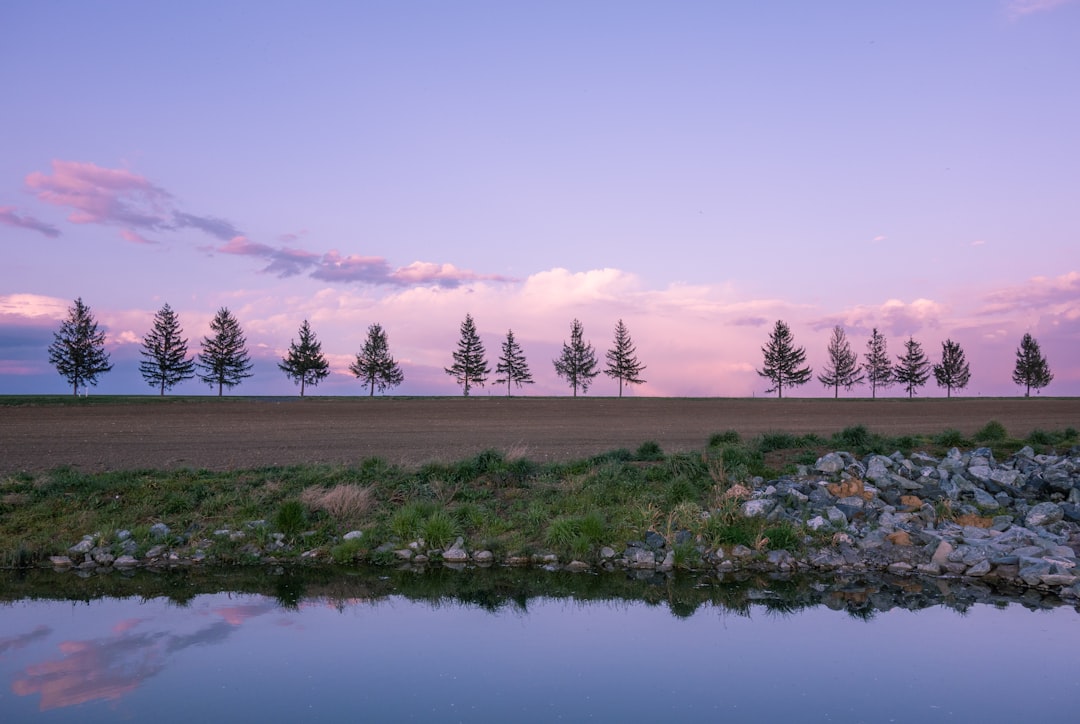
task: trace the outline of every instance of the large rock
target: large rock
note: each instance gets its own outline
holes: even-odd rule
[[[814,469],[819,472],[830,474],[838,473],[845,468],[845,464],[844,460],[839,453],[831,452],[818,459]]]
[[[760,499],[750,500],[743,503],[740,509],[743,516],[748,517],[763,517],[768,515],[776,505],[776,501],[769,498],[762,498]]]
[[[1044,526],[1063,520],[1064,514],[1061,508],[1058,504],[1051,502],[1044,502],[1036,505],[1029,509],[1025,517],[1025,525],[1030,528]]]

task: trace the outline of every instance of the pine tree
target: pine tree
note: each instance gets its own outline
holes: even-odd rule
[[[818,379],[825,387],[834,387],[834,398],[838,398],[838,390],[842,386],[849,391],[856,385],[863,382],[864,377],[858,364],[857,356],[851,349],[843,329],[838,324],[833,330],[828,347],[829,361],[825,369],[824,374],[818,375]]]
[[[368,334],[361,352],[357,354],[355,362],[349,366],[349,370],[359,379],[364,380],[369,387],[369,396],[373,396],[376,387],[382,392],[403,382],[405,376],[394,359],[389,353],[387,337],[380,324],[375,323],[369,326]]]
[[[947,391],[947,397],[951,397],[951,393],[954,388],[958,390],[962,389],[968,385],[970,378],[970,369],[963,350],[959,344],[948,339],[942,343],[942,358],[940,363],[933,366],[933,373],[939,387],[945,387]]]
[[[917,389],[926,383],[930,375],[930,364],[921,347],[920,343],[910,337],[905,343],[905,353],[897,358],[898,362],[894,370],[894,379],[899,384],[909,393],[909,399],[913,397]]]
[[[155,314],[152,329],[144,336],[141,354],[145,359],[140,362],[140,373],[149,385],[158,387],[161,395],[180,382],[194,377],[194,360],[188,357],[187,340],[182,337],[183,332],[176,314],[167,303]]]
[[[252,366],[246,348],[246,341],[238,322],[227,308],[221,307],[209,325],[213,336],[203,338],[201,351],[196,363],[199,379],[212,387],[217,384],[219,397],[223,394],[223,387],[232,387],[238,385],[244,379],[252,376],[251,370]]]
[[[879,387],[883,389],[890,387],[894,380],[892,364],[888,357],[886,338],[875,327],[867,344],[867,352],[864,356],[863,370],[866,374],[866,379],[871,388],[872,398],[876,398],[876,392]]]
[[[585,395],[592,381],[600,372],[596,370],[597,360],[591,343],[585,343],[583,339],[583,328],[578,318],[572,321],[570,343],[564,342],[560,357],[553,361],[557,375],[565,379],[572,388],[575,398],[579,387]]]
[[[68,316],[62,323],[59,331],[54,334],[54,340],[48,348],[49,361],[73,388],[73,396],[77,396],[79,388],[88,385],[96,385],[98,376],[112,369],[108,353],[104,352],[105,334],[98,327],[89,307],[84,304],[80,298],[75,299],[74,306],[68,308]]]
[[[299,342],[290,341],[288,353],[277,366],[300,387],[300,396],[304,397],[306,385],[317,386],[321,380],[328,376],[330,372],[328,363],[321,351],[321,345],[305,319],[299,329]]]
[[[534,384],[533,379],[522,349],[515,339],[512,330],[508,330],[506,338],[501,347],[501,355],[497,364],[495,371],[500,377],[495,380],[495,384],[507,383],[507,396],[511,396],[511,383],[516,384],[519,388],[524,384]]]
[[[460,335],[457,351],[452,353],[454,364],[445,370],[446,374],[453,376],[457,382],[463,386],[463,396],[468,396],[473,385],[483,386],[490,372],[490,368],[485,358],[485,349],[477,333],[474,321],[469,313],[460,326]]]
[[[1054,377],[1048,365],[1046,358],[1042,355],[1039,344],[1029,333],[1025,333],[1020,346],[1017,350],[1015,367],[1012,378],[1016,384],[1025,386],[1025,397],[1029,397],[1031,388],[1038,390],[1049,385]]]
[[[804,384],[812,377],[812,369],[805,365],[805,348],[794,346],[794,339],[787,324],[778,319],[768,342],[762,349],[764,360],[763,368],[756,371],[759,375],[770,380],[774,385],[766,393],[777,391],[778,398],[782,398],[784,386],[792,387]]]
[[[616,323],[614,347],[606,352],[607,366],[603,372],[608,376],[619,381],[619,397],[623,396],[623,384],[641,384],[646,381],[640,378],[640,374],[646,367],[640,363],[636,356],[636,349],[630,337],[628,330],[621,319]]]

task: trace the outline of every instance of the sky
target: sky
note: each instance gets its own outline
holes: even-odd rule
[[[0,5],[0,394],[70,392],[46,350],[74,298],[82,297],[105,332],[113,370],[100,378],[94,394],[155,394],[138,372],[142,339],[165,302],[177,312],[193,354],[221,306],[235,313],[247,337],[256,375],[232,390],[239,395],[291,395],[299,390],[276,366],[306,318],[334,370],[311,394],[366,394],[348,370],[373,323],[382,325],[406,379],[394,394],[455,396],[461,388],[446,374],[465,314],[472,314],[493,369],[508,329],[521,345],[536,381],[520,394],[570,395],[552,365],[577,318],[602,363],[621,318],[635,343],[646,383],[625,392],[637,396],[764,396],[771,384],[755,372],[775,321],[786,321],[816,374],[824,369],[832,326],[841,325],[860,356],[873,327],[883,331],[894,359],[912,336],[935,363],[947,338],[960,343],[972,367],[967,395],[1022,395],[1011,375],[1022,335],[1036,337],[1056,378],[1042,395],[1080,395],[1080,92],[1080,0],[918,0],[903,2],[406,2],[5,2]],[[587,394],[617,395],[617,382],[600,375]],[[192,379],[173,387],[172,394],[217,393]],[[817,379],[784,395],[832,395]],[[479,395],[506,394],[491,377]],[[945,395],[931,380],[920,396]],[[842,396],[869,396],[862,386]]]

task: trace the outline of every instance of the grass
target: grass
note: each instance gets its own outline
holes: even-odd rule
[[[1040,452],[1066,449],[1080,442],[1076,429],[1033,430],[1023,437],[1011,437],[1002,424],[991,421],[968,440],[953,429],[930,436],[883,437],[862,425],[848,427],[827,438],[774,432],[744,441],[734,430],[712,434],[702,452],[666,454],[655,441],[645,441],[633,452],[622,448],[574,462],[543,464],[489,450],[453,464],[430,464],[413,470],[372,457],[352,467],[302,466],[213,472],[204,470],[136,470],[89,474],[70,468],[0,477],[0,567],[29,566],[62,554],[85,535],[95,535],[98,545],[120,553],[119,530],[130,530],[141,554],[153,545],[150,526],[163,521],[172,531],[168,544],[181,549],[204,549],[214,562],[243,563],[258,561],[258,548],[282,536],[290,547],[274,554],[284,558],[318,548],[327,559],[343,563],[356,561],[395,562],[392,550],[421,540],[430,549],[443,549],[461,535],[471,550],[481,546],[507,556],[549,551],[565,559],[595,560],[601,546],[620,549],[653,530],[671,541],[679,568],[697,565],[701,547],[742,545],[758,550],[799,548],[806,533],[797,523],[743,517],[738,509],[754,476],[771,480],[834,449],[861,455],[921,450],[940,457],[952,446],[989,445],[999,461],[1028,444]],[[345,542],[344,533],[360,529],[362,537]]]

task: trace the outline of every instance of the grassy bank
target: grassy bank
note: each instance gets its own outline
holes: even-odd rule
[[[304,551],[318,551],[315,561],[392,563],[395,559],[392,549],[422,538],[428,549],[444,548],[462,535],[470,550],[491,550],[498,560],[552,551],[562,560],[595,560],[602,545],[618,549],[654,530],[672,541],[679,530],[690,533],[675,549],[677,566],[695,567],[697,546],[744,545],[753,548],[798,550],[808,534],[796,521],[771,522],[739,515],[741,484],[756,476],[772,479],[835,449],[860,454],[923,451],[938,455],[951,447],[987,446],[1002,460],[1027,443],[1038,450],[1065,449],[1080,442],[1076,430],[1033,431],[1022,439],[1008,437],[1001,425],[992,421],[969,439],[951,429],[933,436],[881,437],[860,426],[848,427],[829,437],[772,433],[745,440],[734,430],[711,435],[698,452],[667,454],[655,441],[568,463],[538,464],[511,451],[487,451],[452,464],[430,464],[411,470],[373,457],[354,467],[280,467],[222,472],[140,470],[87,474],[68,468],[38,474],[26,473],[0,478],[0,564],[6,567],[35,565],[66,552],[86,534],[99,534],[119,547],[118,531],[129,530],[139,556],[161,542],[190,555],[201,549],[209,562],[254,564],[270,551],[281,560],[298,559]],[[163,522],[171,531],[163,541],[152,537],[150,526]],[[361,538],[344,542],[342,535],[351,530],[363,530]]]

